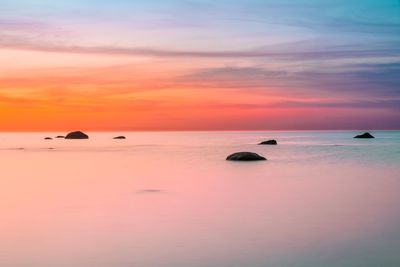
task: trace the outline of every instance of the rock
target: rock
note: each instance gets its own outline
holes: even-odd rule
[[[267,159],[255,153],[251,152],[238,152],[233,154],[232,154],[227,157],[226,160],[233,161],[258,161],[265,160]]]
[[[47,137],[43,139],[47,140],[52,140],[52,138],[50,137]]]
[[[126,137],[124,136],[118,136],[116,137],[112,138],[114,139],[126,139]]]
[[[80,131],[76,131],[74,132],[68,133],[66,137],[64,138],[67,139],[89,139],[89,136],[84,133]]]
[[[277,145],[278,144],[276,140],[270,140],[262,142],[261,141],[260,145]]]
[[[376,138],[369,133],[367,131],[366,133],[359,135],[358,135],[353,138],[362,139],[369,139]]]
[[[147,189],[143,190],[137,191],[138,194],[151,193],[160,193],[163,191],[156,189]]]
[[[60,139],[64,139],[66,137],[64,136],[57,136],[54,138]]]

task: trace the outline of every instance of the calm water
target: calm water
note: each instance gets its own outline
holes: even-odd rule
[[[0,133],[0,266],[9,267],[261,267],[400,267],[400,132],[375,132],[374,140],[356,140],[352,138],[357,132],[224,132],[90,133],[91,140],[42,140],[46,136],[54,136],[65,133]],[[268,162],[225,162],[226,155],[238,151],[254,151],[268,158]],[[256,146],[258,142],[272,138],[278,139],[279,146]],[[128,140],[111,140],[112,136],[125,134]]]

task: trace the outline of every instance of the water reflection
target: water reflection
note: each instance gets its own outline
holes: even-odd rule
[[[197,267],[332,266],[398,266],[400,261],[398,257],[400,216],[399,177],[399,134],[388,133],[389,137],[383,141],[378,139],[371,145],[354,143],[342,134],[301,133],[301,142],[286,133],[274,133],[274,138],[285,140],[275,147],[262,147],[254,145],[265,135],[258,133],[150,133],[123,133],[130,138],[122,143],[109,140],[109,133],[96,133],[89,142],[67,143],[63,140],[53,140],[54,150],[43,149],[45,141],[38,138],[41,134],[2,135],[0,146],[2,174],[0,181],[0,232],[2,239],[0,246],[0,264],[9,267],[115,267],[122,266],[149,267]],[[270,161],[261,163],[237,164],[225,162],[226,155],[237,150],[251,150],[267,156]],[[324,143],[342,144],[346,147],[325,146]],[[10,150],[5,148],[24,146],[26,150]]]

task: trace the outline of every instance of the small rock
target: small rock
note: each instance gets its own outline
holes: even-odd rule
[[[255,153],[251,152],[238,152],[233,154],[232,154],[227,157],[226,160],[233,161],[257,161],[266,160],[266,158],[259,155]]]
[[[84,133],[80,131],[74,131],[76,132],[72,132],[66,135],[65,139],[89,139],[89,136]]]
[[[47,140],[52,140],[52,138],[50,137],[47,137],[43,139]]]
[[[369,133],[367,131],[366,133],[359,135],[358,135],[353,138],[362,139],[369,139],[376,138]]]
[[[64,136],[57,136],[54,138],[60,139],[64,139],[66,137]]]
[[[264,141],[259,144],[261,145],[277,145],[278,144],[276,140],[267,140],[269,141]]]
[[[163,191],[156,189],[144,189],[146,190],[141,190],[137,191],[138,194],[151,193],[160,193]]]
[[[114,139],[126,139],[126,137],[124,136],[118,136],[116,137],[112,138]]]

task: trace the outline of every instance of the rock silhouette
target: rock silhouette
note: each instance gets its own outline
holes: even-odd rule
[[[43,139],[48,140],[52,140],[52,138],[50,137],[46,137]]]
[[[259,155],[255,153],[251,152],[238,152],[233,154],[232,154],[227,157],[226,160],[233,161],[257,161],[266,160],[266,158]]]
[[[353,138],[360,139],[369,139],[376,138],[369,133],[367,131],[366,133],[359,135],[358,135]]]
[[[259,144],[261,145],[277,145],[278,144],[276,140],[267,140],[269,141],[264,141]]]
[[[57,136],[54,138],[60,139],[64,139],[66,137],[64,136]]]
[[[74,132],[68,133],[66,137],[64,138],[67,139],[89,139],[89,136],[84,133],[80,131],[76,131]]]
[[[124,136],[118,136],[116,137],[112,138],[114,139],[126,139],[126,137]]]

